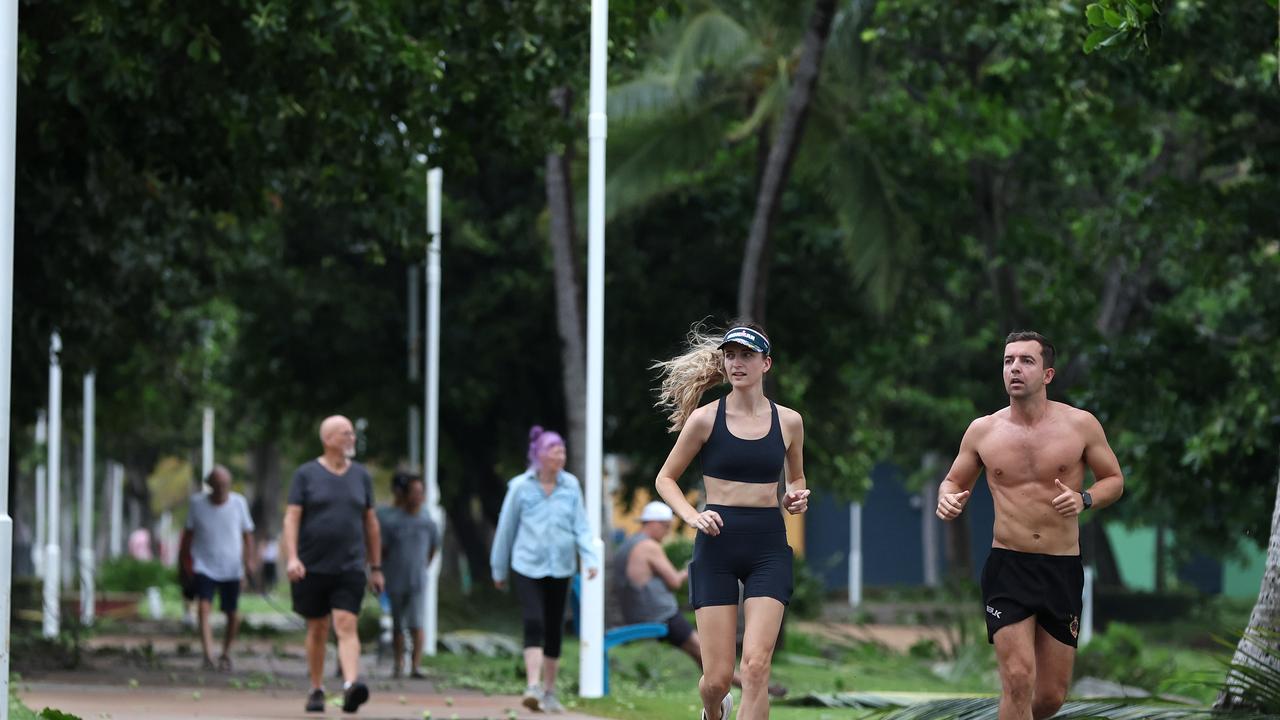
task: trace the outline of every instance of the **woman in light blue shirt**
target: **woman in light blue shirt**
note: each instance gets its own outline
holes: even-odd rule
[[[529,469],[509,482],[492,548],[490,561],[494,585],[505,590],[509,569],[522,612],[527,687],[522,702],[529,709],[550,712],[564,711],[554,692],[561,648],[564,611],[569,581],[577,570],[575,548],[589,579],[594,578],[600,565],[593,548],[578,478],[564,471],[566,452],[562,436],[536,426],[530,430]]]

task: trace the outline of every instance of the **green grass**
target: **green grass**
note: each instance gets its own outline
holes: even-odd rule
[[[773,680],[789,687],[788,700],[810,693],[860,692],[877,693],[932,693],[962,697],[997,693],[994,654],[981,632],[969,632],[957,658],[944,673],[939,660],[926,652],[899,654],[871,644],[850,645],[829,643],[788,629],[786,644],[774,658]],[[562,701],[572,709],[619,720],[698,717],[697,681],[700,674],[695,664],[676,648],[652,641],[633,642],[611,651],[611,696],[587,701],[577,697],[578,643],[567,638],[563,654],[560,686]],[[1240,617],[1240,609],[1211,603],[1195,616],[1184,621],[1174,633],[1166,625],[1140,626],[1142,665],[1167,671],[1157,675],[1149,689],[1211,703],[1224,673],[1219,659],[1229,654],[1224,648],[1206,647],[1205,640],[1223,624]],[[517,694],[524,685],[522,663],[518,656],[496,659],[442,655],[425,664],[443,687],[466,688],[496,694]],[[509,596],[484,591],[465,603],[442,602],[442,623],[447,627],[475,627],[519,637],[518,609]],[[863,715],[862,711],[791,706],[775,701],[770,716],[784,720],[852,720]]]
[[[930,671],[930,661],[892,653],[868,644],[847,648],[822,645],[810,637],[789,631],[785,648],[774,657],[773,680],[787,686],[790,699],[814,692],[929,692],[965,696],[992,692],[983,662],[975,662],[976,672],[962,674],[957,680],[944,680]],[[653,641],[633,642],[611,651],[611,696],[587,701],[577,697],[579,646],[575,639],[566,639],[562,660],[560,690],[565,706],[601,716],[622,719],[698,717],[697,681],[700,673],[691,659],[675,648]],[[524,686],[522,660],[516,656],[496,659],[442,655],[426,663],[426,668],[443,686],[465,688],[496,694],[517,694]],[[792,707],[775,703],[770,717],[795,720],[851,717],[850,710]]]

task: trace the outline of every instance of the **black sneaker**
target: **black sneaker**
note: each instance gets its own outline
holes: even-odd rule
[[[325,702],[326,698],[323,689],[317,688],[312,690],[308,696],[305,711],[308,712],[324,712],[325,708]]]
[[[357,711],[360,705],[367,701],[369,697],[369,691],[366,685],[362,682],[358,680],[351,684],[344,692],[344,696],[342,708],[344,712],[353,713]]]

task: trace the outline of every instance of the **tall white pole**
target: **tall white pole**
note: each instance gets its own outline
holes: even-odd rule
[[[117,559],[123,552],[123,485],[124,481],[123,472],[123,466],[114,462],[108,462],[108,471],[110,494],[109,557]]]
[[[51,638],[58,636],[60,621],[60,609],[59,605],[61,564],[59,531],[62,509],[59,497],[61,474],[61,373],[59,357],[62,348],[59,334],[55,331],[51,336],[50,344],[49,397],[48,402],[49,422],[47,450],[48,486],[46,501],[48,507],[47,536],[43,590],[43,620],[42,629],[44,637]]]
[[[859,607],[862,602],[863,579],[862,572],[862,505],[858,503],[850,503],[850,549],[848,571],[848,588],[849,602],[852,607]]]
[[[79,562],[81,593],[81,623],[86,626],[93,625],[95,613],[95,558],[93,541],[95,423],[95,372],[89,372],[83,379],[83,436],[79,530]]]
[[[924,584],[928,587],[938,587],[940,583],[938,560],[938,530],[941,521],[936,516],[935,509],[937,502],[937,485],[927,481],[921,492],[921,528],[923,571]]]
[[[1082,608],[1079,631],[1079,646],[1084,647],[1091,641],[1093,633],[1094,615],[1093,601],[1094,597],[1095,571],[1093,565],[1085,565],[1084,570],[1084,581],[1082,595]]]
[[[36,498],[35,539],[33,544],[32,555],[35,572],[37,577],[43,577],[43,570],[47,530],[45,525],[47,520],[47,468],[42,460],[35,470]],[[45,411],[41,409],[38,414],[35,435],[37,450],[43,452],[47,440],[47,419]]]
[[[604,545],[601,539],[603,448],[603,384],[605,209],[605,157],[607,130],[606,98],[607,78],[608,0],[592,0],[588,131],[589,147],[588,203],[587,376],[585,478],[585,495],[587,515],[594,546],[601,563],[595,579],[583,578],[580,656],[580,694],[584,697],[602,697],[604,689],[604,590],[605,586]]]
[[[202,428],[201,484],[207,478],[212,471],[214,464],[214,454],[215,412],[212,406],[205,406],[203,409]]]
[[[441,508],[438,480],[439,372],[440,303],[442,274],[441,267],[441,197],[443,173],[441,168],[433,168],[427,171],[427,222],[430,238],[427,255],[426,365],[424,399],[425,430],[424,445],[425,452],[424,475],[426,494],[426,506],[442,537],[445,529],[445,519]],[[438,631],[438,596],[441,553],[437,553],[428,567],[423,609],[424,653],[432,657],[437,653]]]
[[[416,264],[410,266],[407,270],[408,302],[408,330],[407,334],[408,380],[412,383],[417,382],[421,375],[423,364],[421,357],[422,320],[421,315],[421,268]],[[408,413],[409,462],[411,467],[421,468],[423,431],[421,424],[421,410],[417,404],[411,404]]]
[[[16,136],[17,42],[18,0],[4,0],[0,18],[0,699],[0,720],[8,719],[9,675],[9,640],[11,597],[12,551],[12,520],[8,514],[11,389],[13,256],[14,203]]]

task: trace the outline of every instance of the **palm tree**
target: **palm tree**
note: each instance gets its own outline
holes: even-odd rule
[[[745,143],[754,144],[756,205],[744,253],[738,298],[739,315],[764,320],[772,230],[781,195],[792,174],[822,190],[836,225],[844,230],[857,282],[862,283],[874,308],[886,310],[896,290],[902,257],[915,246],[912,225],[895,206],[895,192],[875,161],[875,154],[860,141],[850,121],[857,116],[866,50],[858,32],[872,4],[869,0],[855,0],[837,11],[834,0],[817,0],[804,26],[785,4],[720,1],[698,4],[689,13],[656,29],[651,58],[637,77],[609,91],[612,166],[608,184],[610,218],[638,209],[661,196],[697,184],[706,172],[715,171],[723,149]]]
[[[1219,708],[1252,708],[1280,712],[1280,473],[1278,473],[1277,493],[1273,514],[1266,566],[1258,598],[1252,611],[1248,625],[1238,644],[1223,688],[1215,704]]]

